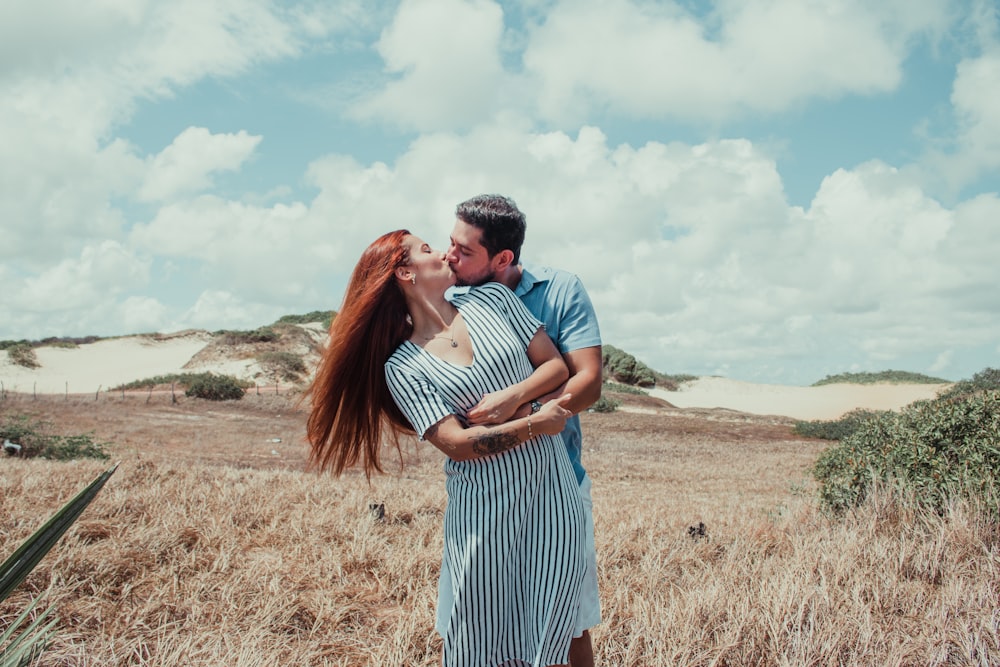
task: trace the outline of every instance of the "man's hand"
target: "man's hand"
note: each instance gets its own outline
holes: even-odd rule
[[[572,394],[566,393],[551,401],[545,403],[539,411],[530,416],[531,423],[533,432],[551,435],[558,435],[564,430],[566,421],[574,414],[566,407],[572,399]]]

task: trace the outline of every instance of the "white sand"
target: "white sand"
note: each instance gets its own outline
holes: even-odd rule
[[[854,409],[861,408],[876,410],[898,410],[915,401],[934,398],[947,384],[832,384],[813,387],[802,387],[751,383],[716,377],[703,377],[692,382],[686,383],[676,392],[654,389],[649,393],[679,408],[722,408],[762,415],[780,415],[802,420],[833,420]]]
[[[32,369],[12,364],[5,352],[0,352],[0,381],[6,391],[26,393],[54,394],[69,393],[92,393],[134,381],[167,374],[186,372],[182,367],[212,339],[209,333],[201,331],[192,331],[165,336],[160,340],[144,336],[136,336],[102,340],[73,348],[47,347],[35,348],[35,355],[40,367]]]
[[[74,348],[42,347],[34,349],[40,368],[28,369],[11,363],[6,355],[0,350],[0,381],[6,391],[43,394],[92,393],[137,380],[174,373],[208,371],[239,376],[250,374],[250,361],[221,359],[214,363],[198,363],[196,369],[184,369],[185,365],[211,340],[211,335],[203,331],[190,331],[159,337],[135,336],[103,340]],[[810,387],[758,384],[716,377],[703,377],[683,385],[676,393],[653,388],[650,393],[680,408],[722,408],[763,415],[777,415],[806,420],[835,419],[855,408],[897,410],[917,400],[934,398],[937,392],[948,385],[900,384],[881,384],[873,385],[839,384]]]

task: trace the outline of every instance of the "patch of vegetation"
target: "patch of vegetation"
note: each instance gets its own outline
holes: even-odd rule
[[[793,428],[796,433],[805,437],[833,440],[842,440],[856,432],[866,421],[884,415],[885,411],[871,410],[860,408],[846,413],[837,420],[797,421]]]
[[[609,398],[605,396],[601,396],[590,408],[591,411],[601,413],[607,413],[614,412],[621,406],[621,402],[617,400]]]
[[[113,391],[148,389],[166,385],[177,385],[186,389],[197,383],[202,383],[209,377],[226,377],[245,389],[253,386],[253,382],[243,381],[231,376],[220,376],[205,372],[203,373],[178,373],[161,375],[135,381],[112,388]]]
[[[602,386],[602,391],[606,391],[636,395],[647,395],[649,393],[637,387],[631,385],[627,385],[615,382],[609,382],[605,381]]]
[[[889,383],[896,384],[947,384],[948,380],[933,377],[918,373],[894,370],[887,370],[875,373],[870,372],[850,373],[843,373],[835,375],[829,375],[816,382],[812,386],[840,383],[861,384]]]
[[[27,368],[39,368],[40,364],[37,359],[34,349],[30,344],[26,344],[20,343],[7,348],[7,353],[11,363]]]
[[[954,397],[914,403],[898,414],[889,412],[864,421],[857,430],[823,453],[814,465],[813,474],[820,483],[820,501],[829,510],[840,512],[863,503],[876,485],[887,485],[903,492],[919,504],[940,512],[951,499],[967,499],[982,503],[996,513],[997,474],[1000,470],[1000,391],[986,390]]]
[[[975,374],[971,379],[957,382],[953,386],[941,393],[940,398],[951,398],[981,391],[996,391],[1000,390],[1000,369],[991,368],[987,368]]]
[[[604,345],[602,349],[602,363],[605,376],[615,381],[630,385],[637,385],[643,387],[653,387],[656,383],[656,375],[654,371],[631,355],[611,345]]]
[[[276,330],[269,326],[265,326],[252,330],[243,331],[239,330],[220,330],[213,333],[213,335],[221,339],[220,342],[230,345],[272,342],[278,339],[281,335]]]
[[[0,423],[0,439],[21,447],[17,450],[13,449],[7,453],[29,458],[42,458],[54,460],[70,460],[84,458],[107,460],[109,456],[104,449],[110,444],[95,441],[92,434],[85,434],[65,436],[50,434],[50,424],[32,420],[26,415],[8,415]]]
[[[268,372],[276,374],[281,379],[287,381],[295,381],[308,371],[305,362],[300,355],[288,352],[279,352],[265,352],[257,356],[256,359]]]
[[[676,374],[670,375],[666,374],[656,373],[656,386],[667,391],[677,391],[680,385],[686,382],[697,380],[698,376],[687,374]]]
[[[80,345],[87,344],[102,340],[102,338],[97,336],[87,336],[85,337],[49,337],[36,341],[31,341],[24,339],[18,341],[8,340],[0,341],[0,350],[8,350],[13,347],[23,345],[33,348],[42,347],[51,347],[74,348]]]
[[[222,375],[216,375],[212,373],[201,373],[193,376],[187,383],[186,396],[218,401],[229,400],[240,400],[245,394],[245,389],[249,384],[232,376]]]
[[[336,314],[336,311],[330,310],[326,311],[313,311],[299,315],[285,315],[278,319],[275,324],[303,324],[321,322],[327,330]]]
[[[197,374],[187,373],[175,374],[170,374],[155,376],[148,378],[134,381],[111,388],[116,391],[127,390],[149,389],[157,386],[177,384],[185,386],[198,375]]]

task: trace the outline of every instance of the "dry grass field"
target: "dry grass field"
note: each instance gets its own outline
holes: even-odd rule
[[[220,403],[139,393],[40,397],[7,394],[0,412],[36,415],[64,434],[93,433],[122,464],[92,505],[16,593],[0,606],[0,629],[37,594],[58,605],[58,635],[39,665],[224,665],[235,667],[290,665],[439,665],[440,643],[433,626],[444,495],[441,455],[429,445],[407,444],[404,465],[367,483],[358,473],[335,479],[305,471],[304,416],[290,395],[248,394],[242,401]],[[594,482],[595,517],[604,620],[593,632],[598,664],[607,666],[1000,665],[1000,531],[968,507],[957,506],[943,516],[917,515],[887,500],[838,521],[825,516],[816,508],[809,468],[827,443],[796,438],[789,419],[760,417],[720,410],[678,410],[654,399],[621,395],[622,411],[583,415],[586,465]],[[7,458],[0,462],[0,551],[8,554],[58,508],[109,464],[95,460],[63,463]],[[369,512],[370,503],[385,503],[381,522]],[[690,534],[701,523],[705,536]]]

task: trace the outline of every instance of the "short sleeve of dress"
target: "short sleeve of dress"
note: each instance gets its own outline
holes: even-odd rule
[[[512,291],[500,283],[488,283],[474,290],[477,296],[484,298],[484,301],[506,317],[519,340],[527,347],[534,336],[543,325],[541,321],[534,317],[528,309]]]
[[[385,377],[393,400],[410,422],[419,438],[423,440],[426,432],[429,428],[454,412],[444,401],[425,375],[415,368],[408,367],[405,363],[398,361],[395,355],[385,363]]]

